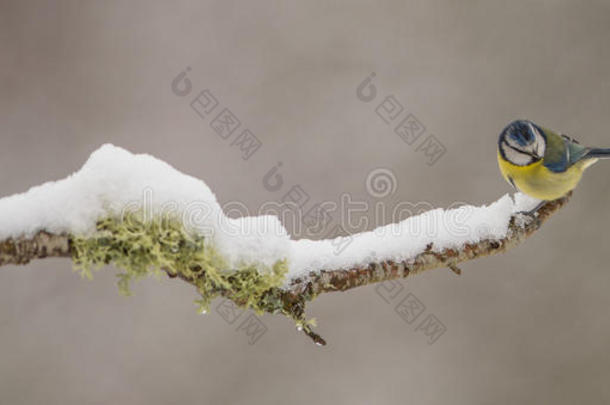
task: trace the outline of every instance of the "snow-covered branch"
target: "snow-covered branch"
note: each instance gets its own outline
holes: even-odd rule
[[[564,205],[570,196],[546,203],[534,213],[529,213],[539,202],[517,193],[512,199],[508,194],[488,206],[477,207],[465,205],[449,210],[438,209],[369,231],[330,240],[292,240],[277,217],[268,215],[233,219],[225,216],[214,195],[202,181],[179,172],[165,163],[148,155],[136,155],[111,145],[105,145],[92,155],[80,171],[63,180],[32,188],[28,192],[0,199],[0,265],[25,264],[34,259],[49,257],[71,257],[83,274],[91,275],[91,268],[110,263],[122,269],[119,286],[128,293],[130,280],[160,270],[193,284],[201,295],[201,309],[205,311],[210,300],[219,295],[232,299],[238,304],[261,312],[282,313],[290,317],[318,344],[324,344],[323,339],[313,332],[311,323],[305,319],[305,305],[321,293],[346,290],[372,283],[403,277],[433,268],[448,268],[459,274],[458,264],[479,257],[502,252],[519,243],[538,229],[546,219]]]

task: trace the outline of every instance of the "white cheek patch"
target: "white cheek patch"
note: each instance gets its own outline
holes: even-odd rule
[[[544,137],[537,132],[536,133],[536,147],[535,154],[540,157],[543,157],[545,153],[546,143]]]
[[[507,160],[512,163],[519,166],[525,166],[533,162],[533,158],[529,155],[525,153],[520,152],[512,148],[504,143],[501,143],[502,152]]]

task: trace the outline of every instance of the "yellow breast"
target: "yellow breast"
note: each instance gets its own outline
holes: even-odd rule
[[[539,161],[527,166],[517,166],[504,159],[498,151],[498,161],[501,173],[508,182],[513,184],[522,192],[535,198],[542,200],[553,200],[563,196],[576,187],[582,176],[583,170],[595,161],[584,160],[575,164],[562,173],[557,173],[552,171],[547,168]]]

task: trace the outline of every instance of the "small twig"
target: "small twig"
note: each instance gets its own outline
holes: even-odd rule
[[[454,272],[458,276],[462,274],[462,270],[456,265],[452,263],[449,263],[448,266],[450,270]]]
[[[314,343],[319,346],[326,346],[326,342],[322,337],[311,330],[304,327],[303,332],[310,338],[311,338]]]

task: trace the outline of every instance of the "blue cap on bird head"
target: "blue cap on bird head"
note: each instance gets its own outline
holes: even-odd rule
[[[517,165],[521,166],[530,164],[541,159],[544,155],[546,144],[546,139],[543,130],[534,123],[527,120],[517,120],[510,123],[501,133],[499,139],[499,146],[502,156],[507,160]]]

